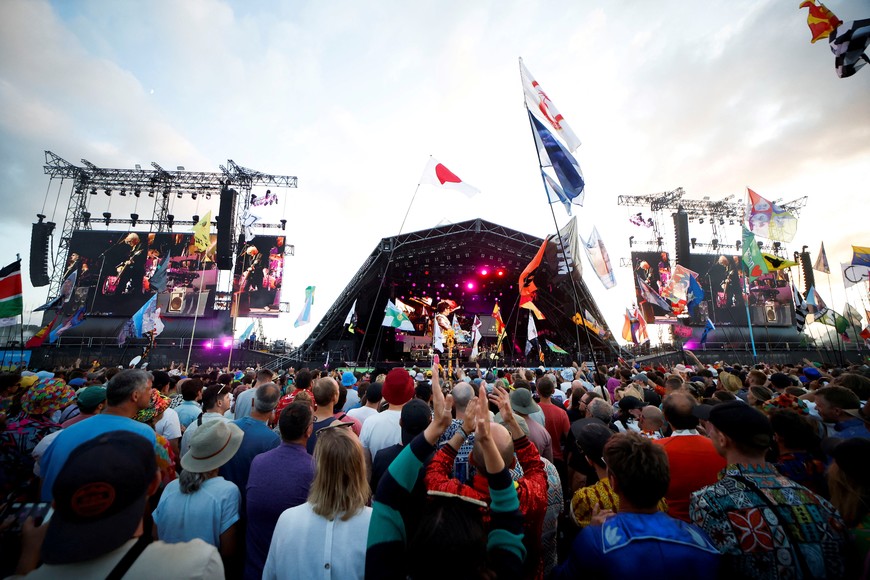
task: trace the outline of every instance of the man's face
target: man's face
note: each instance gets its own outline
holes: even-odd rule
[[[840,413],[840,409],[830,404],[823,396],[816,397],[816,410],[824,422],[835,422],[839,419]]]
[[[135,402],[138,409],[145,409],[149,407],[151,403],[151,382],[150,380],[142,386],[136,389],[131,396],[131,399]]]

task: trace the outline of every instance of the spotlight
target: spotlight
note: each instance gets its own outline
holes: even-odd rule
[[[195,192],[194,191],[191,195],[191,199],[196,200],[198,196],[199,195]]]
[[[198,224],[199,220],[200,220],[200,216],[196,214],[195,213],[192,217],[192,222],[193,220],[194,224]]]
[[[140,197],[141,193],[141,188],[137,187],[133,190],[133,195],[138,198]]]
[[[283,219],[279,220],[281,224],[281,227],[282,231],[285,230],[287,220],[286,219]]]
[[[222,341],[222,348],[227,349],[231,348],[232,344],[232,339],[230,338],[224,338]]]
[[[103,212],[103,217],[105,221],[106,226],[109,226],[112,214],[109,212]]]
[[[712,247],[715,251],[718,247],[719,242],[718,239],[714,238],[711,240]]]
[[[473,290],[475,289],[475,285],[473,282],[469,282],[466,284],[466,288],[469,290]]]
[[[37,214],[38,222],[39,224],[43,223],[43,222],[46,217],[44,214]]]
[[[105,195],[110,196],[111,196],[111,188],[106,188],[104,191]]]
[[[504,270],[499,269],[498,271],[497,269],[496,275],[499,277],[503,277],[504,275]]]
[[[630,236],[629,238],[629,242],[630,248],[633,247],[634,237],[635,236]]]
[[[693,249],[695,249],[696,248],[697,238],[692,237],[690,240],[692,248]]]
[[[482,276],[487,276],[489,272],[486,268],[484,268],[480,270],[481,277]]]
[[[735,223],[734,219],[729,219],[729,225],[734,225]]]
[[[173,226],[174,222],[174,215],[170,214],[168,214],[167,217],[167,222],[169,226],[170,230]]]
[[[169,196],[171,188],[169,187],[171,186],[165,186],[163,192],[163,197],[166,198]]]
[[[135,213],[131,213],[130,215],[132,224],[132,227],[136,227],[139,218],[139,214]]]
[[[89,227],[90,223],[91,213],[86,211],[82,212],[81,216],[83,221],[83,224],[85,228]]]
[[[155,192],[153,188],[150,188],[149,191],[148,196],[153,198],[154,196],[155,198]]]
[[[724,225],[725,221],[724,218],[719,218],[719,223],[720,225]]]
[[[210,200],[211,198],[211,193],[206,193],[205,196],[206,200]]]
[[[179,191],[177,193],[177,198],[180,199],[182,198],[182,193],[183,192]]]
[[[119,191],[119,195],[122,196],[126,197],[126,188],[121,188]]]
[[[207,340],[204,345],[205,349],[206,349],[210,350],[214,348],[214,342],[211,340]]]

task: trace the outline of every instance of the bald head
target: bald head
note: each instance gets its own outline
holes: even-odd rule
[[[664,400],[662,406],[664,417],[674,430],[693,429],[699,425],[699,420],[692,413],[693,408],[697,405],[697,401],[690,395],[683,391],[676,391],[667,396]]]
[[[585,391],[586,390],[581,380],[576,379],[571,382],[571,388],[572,392],[577,389],[579,388],[584,390]]]
[[[469,383],[463,381],[456,384],[453,389],[452,392],[454,402],[454,406],[458,412],[464,412],[474,395],[473,389]]]
[[[644,430],[658,430],[662,428],[664,424],[664,416],[661,410],[652,405],[647,405],[642,410],[643,424]]]
[[[511,468],[514,463],[514,447],[512,438],[509,431],[503,426],[497,423],[491,423],[490,428],[491,436],[507,468]],[[477,468],[483,470],[484,463],[481,445],[476,439],[472,453],[472,460]]]

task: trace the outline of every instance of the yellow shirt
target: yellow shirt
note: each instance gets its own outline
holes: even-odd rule
[[[571,502],[571,513],[576,524],[581,527],[589,526],[591,520],[594,506],[597,504],[601,510],[608,509],[618,513],[619,505],[619,498],[613,491],[607,479],[603,479],[591,486],[581,488],[576,491]],[[657,505],[659,511],[667,512],[667,502],[663,497]]]

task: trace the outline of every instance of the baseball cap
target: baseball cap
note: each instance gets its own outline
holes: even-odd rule
[[[603,450],[607,442],[614,433],[604,423],[597,419],[591,418],[587,418],[576,421],[571,430],[575,438],[576,444],[578,448],[587,458],[600,466],[604,466],[603,457]]]
[[[693,414],[700,419],[709,421],[718,430],[736,442],[759,449],[766,449],[772,443],[772,430],[769,420],[766,415],[742,401],[735,400],[713,406],[707,405],[699,405],[693,408]]]
[[[73,450],[57,477],[52,488],[56,511],[50,521],[41,553],[43,561],[48,564],[66,564],[89,561],[118,548],[131,539],[143,516],[149,486],[154,479],[157,469],[153,445],[140,435],[127,431],[112,431],[83,443]]]
[[[97,385],[84,388],[77,395],[77,400],[78,404],[87,408],[94,407],[102,402],[106,401],[106,387],[101,385]]]

